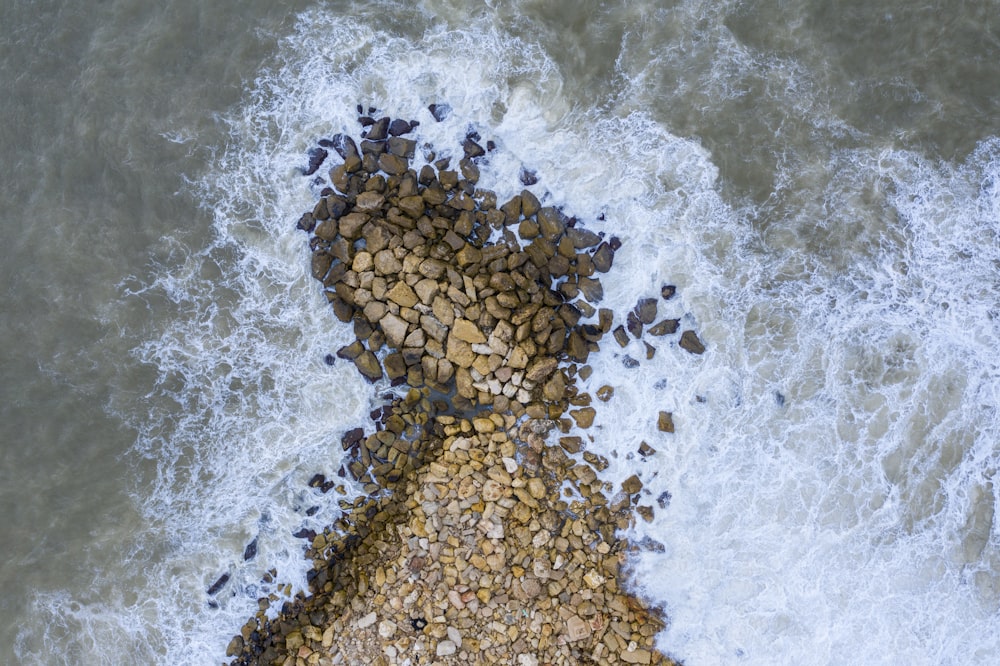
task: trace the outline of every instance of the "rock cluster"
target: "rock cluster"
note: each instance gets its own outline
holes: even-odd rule
[[[467,137],[456,169],[423,147],[426,163],[418,170],[411,167],[418,145],[409,135],[413,122],[368,118],[360,145],[344,134],[320,142],[342,157],[314,209],[301,217],[297,226],[310,234],[312,276],[321,282],[338,319],[353,324],[356,340],[336,352],[372,382],[383,378],[410,389],[373,413],[376,431],[351,430],[341,439],[348,461],[341,471],[363,484],[367,495],[342,504],[343,517],[321,534],[310,534],[311,594],[286,603],[276,619],[267,618],[268,600],[228,646],[234,664],[485,664],[670,663],[651,646],[664,618],[619,588],[619,572],[629,545],[615,536],[633,520],[632,509],[651,521],[652,506],[636,507],[643,485],[637,475],[627,479],[617,493],[597,476],[608,462],[586,450],[583,439],[567,435],[572,426],[590,427],[595,414],[590,395],[576,390],[575,377],[590,375],[586,360],[613,325],[611,310],[594,308],[604,295],[597,274],[611,268],[619,242],[583,228],[556,208],[543,206],[528,189],[501,205],[493,192],[477,189],[478,161],[488,154],[474,134]],[[640,327],[654,321],[656,301],[632,313]],[[659,430],[673,432],[672,419],[664,412]],[[546,445],[547,434],[560,430],[559,446]],[[334,485],[319,477],[313,486],[324,492]],[[606,385],[596,395],[608,401],[614,390]],[[597,313],[598,324],[583,323]]]

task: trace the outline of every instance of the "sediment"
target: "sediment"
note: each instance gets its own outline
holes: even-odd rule
[[[340,134],[319,143],[341,157],[313,210],[301,216],[297,227],[310,234],[311,268],[338,319],[353,326],[356,341],[335,352],[369,380],[399,386],[373,414],[375,431],[350,430],[341,438],[347,461],[341,471],[362,485],[365,495],[341,502],[343,516],[321,534],[309,534],[310,590],[285,603],[276,617],[268,618],[269,598],[228,645],[233,665],[418,664],[672,664],[654,648],[654,638],[667,619],[622,588],[629,543],[617,536],[636,519],[653,520],[653,506],[640,504],[642,481],[633,475],[617,489],[599,478],[608,461],[587,450],[588,438],[570,434],[590,427],[596,412],[592,396],[577,389],[577,378],[591,376],[587,360],[614,325],[612,311],[598,308],[604,292],[597,274],[610,270],[619,241],[589,230],[527,190],[500,205],[494,192],[478,189],[479,165],[493,146],[470,133],[456,162],[420,145],[425,163],[418,171],[410,166],[419,145],[408,136],[417,123],[363,116],[361,141]],[[657,321],[657,298],[642,299],[613,336],[623,347],[631,337],[676,335],[678,320]],[[705,350],[694,331],[685,331],[677,344],[693,354]],[[310,484],[322,493],[343,487],[319,475]],[[315,173],[329,153],[310,152],[307,174]],[[672,414],[659,413],[659,431],[674,432]],[[597,401],[611,400],[614,388],[606,385],[596,392]],[[645,458],[655,451],[645,442],[637,453]],[[671,299],[675,288],[665,284],[660,298]],[[646,341],[647,358],[656,350]]]

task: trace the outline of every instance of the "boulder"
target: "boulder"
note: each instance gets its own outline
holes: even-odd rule
[[[653,323],[657,313],[657,303],[655,298],[645,298],[639,300],[634,311],[639,321],[643,324],[648,325]]]
[[[648,329],[649,333],[654,336],[660,336],[675,333],[679,325],[680,321],[676,319],[665,319],[658,323]]]

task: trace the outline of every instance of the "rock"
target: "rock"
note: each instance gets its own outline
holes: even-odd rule
[[[472,344],[487,343],[487,339],[482,333],[475,324],[465,319],[459,318],[454,321],[452,329],[452,335],[465,342]]]
[[[643,485],[637,475],[632,475],[622,483],[622,491],[629,495],[633,495],[637,493],[642,489]]]
[[[537,217],[540,231],[543,237],[550,241],[556,240],[566,229],[565,219],[561,211],[553,207],[545,207],[538,210]],[[523,211],[523,199],[522,201],[522,213]]]
[[[386,173],[392,175],[403,175],[410,167],[406,158],[389,153],[385,153],[379,156],[378,164],[380,169]]]
[[[626,663],[639,664],[650,664],[652,659],[652,654],[650,651],[643,649],[637,648],[631,651],[627,650],[619,654],[619,658]]]
[[[485,155],[485,149],[469,137],[463,143],[463,150],[466,158],[471,159]]]
[[[369,627],[375,624],[377,617],[376,613],[373,611],[361,617],[357,621],[357,627],[360,629],[364,629]]]
[[[521,213],[527,218],[535,215],[540,210],[541,206],[539,201],[533,193],[525,189],[520,193],[521,201]]]
[[[378,630],[379,636],[385,639],[392,639],[396,632],[397,626],[394,622],[388,620],[384,620],[379,623]]]
[[[389,117],[383,117],[376,121],[369,129],[366,138],[370,141],[383,141],[387,138],[390,121]]]
[[[576,422],[577,426],[581,428],[588,428],[592,425],[596,412],[594,408],[590,407],[586,407],[578,410],[571,410],[570,414]]]
[[[409,133],[413,129],[413,125],[411,123],[401,119],[395,119],[390,122],[388,129],[388,133],[393,137],[397,137],[401,135]]]
[[[227,574],[222,574],[207,590],[207,595],[213,596],[219,592],[223,588],[230,578],[230,576],[227,572]]]
[[[419,302],[418,297],[411,287],[401,280],[395,283],[386,293],[386,297],[392,301],[403,307],[411,308]]]
[[[663,285],[661,288],[661,297],[665,300],[669,300],[675,295],[676,291],[676,286],[672,285]]]
[[[574,614],[569,617],[566,621],[566,625],[567,641],[574,642],[584,639],[590,636],[592,632],[588,623],[578,616]]]
[[[362,212],[370,213],[379,211],[385,199],[383,195],[377,192],[372,191],[362,193],[357,196],[355,203],[355,209]]]
[[[593,256],[593,263],[596,270],[603,273],[608,272],[613,264],[614,253],[608,243],[604,242],[598,247]]]
[[[580,277],[578,281],[579,288],[586,300],[592,303],[596,303],[603,299],[603,288],[600,282],[595,279],[584,277]]]
[[[649,328],[648,331],[652,336],[661,336],[675,333],[679,325],[680,321],[676,319],[665,319]]]
[[[672,413],[660,411],[658,417],[658,427],[659,431],[669,433],[675,432],[674,425],[672,418]]]
[[[256,555],[258,551],[258,541],[255,537],[245,548],[243,557],[244,561],[248,561],[253,559]]]
[[[316,172],[328,156],[328,151],[322,148],[313,148],[308,151],[309,162],[307,167],[302,170],[303,175],[310,176]]]
[[[626,319],[626,325],[627,329],[632,336],[638,339],[642,336],[643,326],[639,319],[634,312],[629,312]]]
[[[538,180],[536,172],[528,169],[522,166],[519,173],[519,179],[522,184],[526,186],[537,184]]]
[[[645,298],[639,300],[634,311],[639,321],[643,324],[648,325],[653,323],[657,313],[657,303],[655,298]]]
[[[408,330],[408,323],[404,320],[390,312],[385,314],[379,322],[386,337],[386,340],[391,347],[395,349],[402,349]]]
[[[604,385],[597,389],[596,393],[599,400],[603,402],[607,402],[613,396],[614,392],[614,388],[608,385]]]
[[[638,450],[638,452],[643,458],[647,457],[656,453],[656,450],[644,441],[642,441]]]
[[[613,336],[620,346],[624,348],[628,344],[629,340],[628,335],[626,331],[624,326],[620,325],[615,328],[613,332]]]
[[[691,353],[699,355],[703,353],[706,348],[695,333],[693,330],[687,330],[683,332],[679,343],[682,348]]]
[[[641,505],[636,508],[637,513],[642,517],[644,521],[648,523],[653,521],[654,517],[654,511],[652,507],[647,505]]]
[[[375,355],[370,350],[366,350],[354,360],[355,365],[365,378],[372,382],[376,381],[382,377],[382,369]]]
[[[538,382],[547,377],[555,370],[558,365],[558,361],[553,357],[544,357],[535,361],[528,369],[525,378],[533,382]],[[511,363],[512,367],[516,367]]]
[[[449,656],[455,654],[457,651],[457,646],[452,640],[443,640],[438,643],[436,650],[436,655],[439,657]]]
[[[430,104],[428,109],[436,121],[440,122],[446,119],[450,115],[452,108],[447,104]]]
[[[244,641],[241,635],[235,635],[227,647],[226,656],[238,656],[243,652],[244,646]]]

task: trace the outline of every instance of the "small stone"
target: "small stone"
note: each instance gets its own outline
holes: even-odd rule
[[[610,400],[614,393],[614,388],[608,385],[604,385],[599,388],[596,393],[599,400],[606,402]]]
[[[661,336],[675,333],[679,325],[680,321],[676,319],[665,319],[649,328],[648,331],[652,336]]]
[[[592,589],[596,589],[603,585],[606,581],[606,578],[602,575],[597,573],[596,571],[590,570],[583,577],[585,584]]]
[[[391,639],[395,634],[397,626],[393,621],[385,620],[379,623],[378,632],[381,637],[385,639]]]
[[[536,499],[541,499],[545,497],[547,493],[545,486],[542,480],[536,477],[528,479],[527,487],[529,494]]]
[[[376,613],[373,611],[358,619],[357,624],[358,629],[364,629],[371,626],[375,624],[377,617]]]
[[[473,344],[486,343],[487,339],[475,324],[465,319],[460,318],[455,320],[452,330],[452,334],[460,340]]]
[[[661,297],[665,300],[669,300],[675,295],[676,291],[676,286],[672,285],[663,285],[661,288]]]
[[[566,620],[567,640],[573,642],[584,639],[592,634],[589,624],[577,615],[574,614]]]
[[[449,656],[455,654],[457,651],[457,646],[452,640],[443,640],[438,643],[436,651],[436,655],[439,657]]]
[[[648,523],[653,521],[654,516],[654,511],[652,507],[647,505],[641,505],[636,508],[637,513]]]
[[[679,345],[687,351],[693,354],[702,354],[706,349],[704,345],[693,330],[687,330],[682,333]]]
[[[669,433],[674,433],[675,429],[672,417],[672,413],[668,412],[660,411],[658,417],[658,427],[659,431]]]
[[[639,300],[634,311],[637,317],[642,324],[647,325],[652,324],[657,312],[657,303],[655,298],[645,298]]]
[[[633,495],[637,493],[642,489],[643,485],[637,475],[632,475],[622,483],[622,491],[629,495]]]
[[[613,330],[613,335],[615,339],[621,347],[627,346],[629,340],[628,335],[623,325],[619,325]]]
[[[419,300],[412,288],[404,282],[400,280],[395,283],[392,288],[386,292],[386,297],[390,300],[396,303],[402,307],[412,308]]]
[[[593,422],[597,411],[592,407],[587,407],[577,410],[571,410],[570,414],[576,422],[577,426],[581,428],[589,428]]]
[[[656,450],[643,440],[640,445],[638,452],[642,457],[647,457],[656,453]]]
[[[652,655],[650,651],[637,648],[631,651],[627,650],[619,654],[619,658],[626,663],[639,664],[650,664],[652,659]]]

